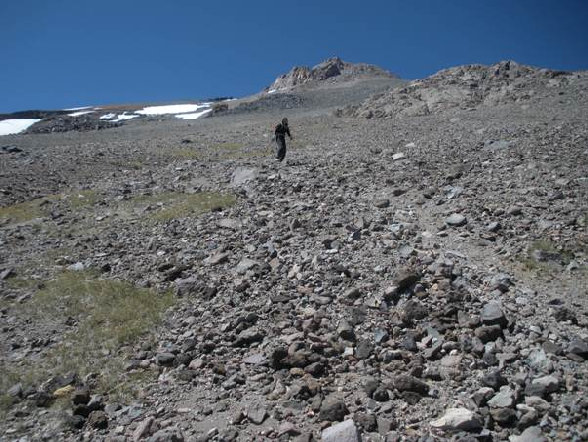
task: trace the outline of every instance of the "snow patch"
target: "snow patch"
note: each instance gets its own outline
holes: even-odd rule
[[[81,107],[76,107],[64,109],[66,111],[77,111],[82,110],[91,109],[94,107],[92,106],[83,106]]]
[[[89,110],[84,111],[80,111],[74,112],[70,114],[68,114],[68,116],[73,117],[77,117],[82,115],[89,114],[95,112],[94,110]]]
[[[197,119],[211,112],[213,110],[211,109],[207,109],[200,112],[186,114],[176,115],[176,118],[179,118],[187,120],[192,120]]]
[[[128,120],[132,119],[139,118],[139,115],[130,115],[125,112],[124,113],[117,116],[116,119],[112,119],[109,121],[116,122],[122,121],[124,120]]]
[[[175,114],[179,114],[198,111],[199,109],[208,108],[210,103],[204,103],[202,104],[183,104],[175,105],[153,106],[147,107],[143,109],[135,112],[138,114],[143,115],[154,115]]]
[[[101,120],[111,120],[115,118],[116,118],[116,114],[112,113],[108,113],[100,117]]]
[[[13,134],[17,134],[25,130],[32,125],[42,120],[40,119],[8,119],[0,121],[0,136],[5,135]]]

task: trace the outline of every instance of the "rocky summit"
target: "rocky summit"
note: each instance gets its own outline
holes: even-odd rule
[[[368,69],[344,82],[345,63],[333,58],[310,70],[294,70],[287,90],[229,101],[196,121],[162,117],[128,119],[104,128],[93,126],[100,113],[62,117],[68,130],[39,130],[0,138],[0,441],[131,441],[578,441],[588,439],[588,302],[587,241],[588,193],[588,73],[561,72],[501,62],[493,66],[462,65],[410,83]],[[274,159],[273,127],[286,116],[294,139],[287,139],[287,157],[281,164]]]
[[[351,81],[358,78],[369,77],[381,77],[396,78],[394,75],[376,66],[363,63],[353,63],[345,62],[337,57],[333,57],[322,62],[311,68],[304,66],[298,66],[293,68],[287,73],[278,77],[265,91],[273,94],[277,91],[281,92],[299,87],[304,85],[309,86],[322,86],[327,79],[331,82],[338,81]]]

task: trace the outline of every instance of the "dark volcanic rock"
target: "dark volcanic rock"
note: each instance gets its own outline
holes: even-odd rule
[[[333,421],[343,421],[345,415],[349,413],[344,401],[334,398],[328,398],[324,400],[320,408],[319,418],[322,420]]]
[[[427,395],[429,391],[429,386],[424,382],[412,376],[408,375],[399,375],[394,378],[392,382],[392,387],[402,392],[407,391],[414,392],[418,393],[422,395]]]

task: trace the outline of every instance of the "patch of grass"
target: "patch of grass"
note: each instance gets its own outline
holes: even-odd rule
[[[167,221],[172,219],[181,218],[189,216],[194,216],[211,210],[217,207],[227,207],[235,203],[235,196],[231,195],[208,192],[190,194],[177,194],[169,195],[170,197],[166,202],[164,207],[160,210],[152,215],[152,218],[159,221]]]
[[[128,282],[98,279],[90,272],[63,272],[55,280],[47,282],[46,286],[36,294],[27,306],[33,318],[50,317],[60,319],[71,317],[78,319],[80,323],[69,344],[87,343],[94,347],[112,350],[125,343],[130,342],[142,334],[158,321],[160,313],[173,304],[173,297],[170,293],[159,295],[147,289],[137,288]],[[86,346],[81,345],[82,350]]]
[[[241,143],[231,142],[224,142],[220,143],[216,143],[209,146],[209,149],[214,150],[235,151],[242,149],[245,146]]]
[[[44,198],[40,198],[3,207],[0,207],[0,224],[8,222],[8,223],[15,224],[30,221],[36,218],[47,216],[48,211],[47,206],[48,200]]]
[[[166,155],[176,159],[186,160],[193,159],[198,159],[202,157],[202,152],[197,149],[185,147],[186,148],[173,148],[165,151]]]
[[[193,216],[209,211],[217,207],[227,207],[235,203],[236,199],[234,195],[209,192],[201,192],[192,194],[176,192],[164,192],[159,194],[138,196],[121,203],[121,208],[126,210],[133,209],[140,209],[142,206],[151,208],[147,216],[151,219],[157,221],[167,221],[172,219]]]
[[[131,170],[141,170],[145,165],[144,161],[137,159],[132,160],[128,159],[129,160],[121,159],[109,160],[109,164],[115,168]]]
[[[527,247],[527,253],[519,256],[519,260],[525,269],[531,271],[542,271],[546,272],[555,271],[568,264],[573,260],[574,256],[573,252],[560,247],[554,241],[542,239],[531,242]]]
[[[9,410],[12,405],[13,405],[14,401],[9,395],[4,394],[0,394],[0,418],[4,418],[6,414]]]
[[[67,201],[72,209],[76,209],[93,206],[98,200],[98,193],[94,190],[84,190],[80,191],[74,192],[66,196]]]
[[[174,304],[175,300],[171,291],[161,294],[148,289],[138,288],[127,282],[121,281],[98,279],[93,272],[64,272],[48,283],[25,305],[21,306],[21,314],[29,318],[35,324],[63,323],[67,318],[74,318],[78,323],[71,331],[64,334],[58,344],[45,353],[40,361],[18,370],[20,382],[37,384],[52,376],[69,372],[75,372],[81,377],[91,373],[99,373],[98,387],[101,392],[112,393],[122,385],[126,385],[126,392],[130,391],[134,380],[125,374],[124,366],[126,359],[120,351],[121,346],[131,344],[141,337],[145,336],[158,325],[164,311]]]
[[[60,201],[64,201],[73,209],[77,209],[94,205],[98,199],[98,195],[96,191],[92,190],[84,190],[63,194],[49,195],[45,197],[19,203],[4,207],[0,207],[0,224],[7,222],[14,224],[30,221],[36,218],[44,217],[48,215],[52,207],[52,203]]]
[[[18,277],[7,278],[6,282],[7,286],[13,289],[31,289],[35,287],[39,282],[32,279]]]
[[[117,383],[112,385],[110,389],[111,393],[110,395],[112,399],[124,402],[137,398],[141,388],[148,383],[155,380],[157,376],[157,372],[145,370],[138,371],[134,371],[128,372],[119,378]]]

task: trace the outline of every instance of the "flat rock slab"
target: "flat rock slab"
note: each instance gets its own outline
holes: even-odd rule
[[[476,431],[482,428],[482,423],[478,416],[477,416],[471,411],[465,408],[449,408],[442,417],[431,422],[431,426],[436,429],[444,431],[456,431],[460,430],[467,431]]]
[[[445,223],[450,226],[457,227],[467,224],[467,220],[465,216],[460,214],[453,214],[451,215],[445,219]]]
[[[248,182],[256,179],[259,175],[259,170],[256,168],[248,168],[238,167],[233,173],[231,179],[231,184],[234,186],[239,186]]]
[[[361,438],[355,425],[353,420],[350,419],[339,423],[327,428],[323,430],[321,438],[323,442],[360,442]]]

